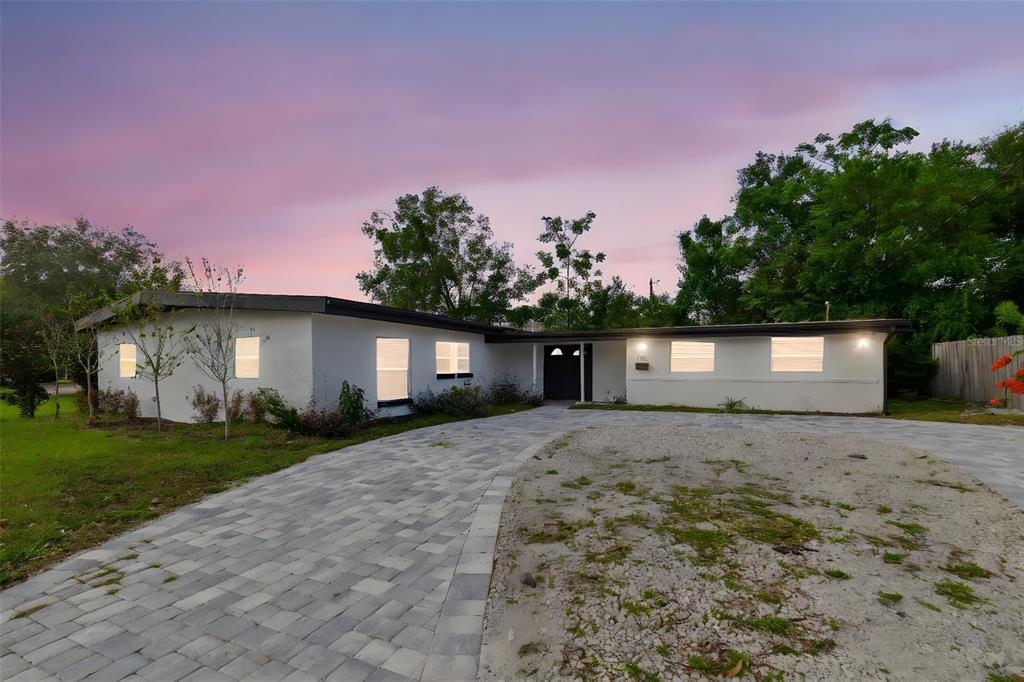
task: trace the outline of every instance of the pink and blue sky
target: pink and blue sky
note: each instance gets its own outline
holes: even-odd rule
[[[676,290],[676,234],[703,215],[728,212],[737,170],[758,150],[785,151],[821,132],[841,132],[862,119],[887,117],[921,131],[919,148],[944,137],[975,140],[1024,117],[1024,3],[575,3],[38,2],[0,4],[0,217],[38,222],[69,222],[79,215],[112,227],[131,224],[158,242],[168,255],[202,257],[247,268],[249,291],[360,296],[353,275],[370,264],[372,249],[359,227],[372,209],[389,207],[396,195],[435,185],[465,194],[477,210],[490,216],[497,237],[514,242],[519,260],[533,264],[542,215],[599,214],[585,245],[608,253],[607,273],[617,273],[642,292],[652,276],[661,290]]]

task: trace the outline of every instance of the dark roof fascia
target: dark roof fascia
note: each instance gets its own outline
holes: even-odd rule
[[[157,304],[166,309],[191,308],[200,308],[202,296],[213,297],[217,294],[201,294],[190,292],[158,292],[149,291],[137,293],[76,321],[76,330],[107,323],[115,319],[119,313],[129,306],[144,303],[148,305]],[[237,294],[234,303],[235,310],[255,310],[301,312],[324,312],[326,297],[255,294]]]
[[[640,337],[648,338],[690,336],[714,337],[799,336],[815,333],[884,332],[889,334],[912,331],[912,327],[906,319],[874,319],[870,320],[856,320],[719,325],[621,329],[568,332],[530,332],[510,330],[487,336],[487,343],[504,343],[585,340],[621,340]]]
[[[505,332],[506,328],[470,321],[460,320],[432,314],[406,310],[370,303],[343,299],[327,298],[325,313],[330,314],[435,328],[481,334],[493,334]]]
[[[236,294],[234,304],[235,310],[255,310],[283,312],[317,313],[353,317],[481,334],[500,333],[504,328],[469,321],[457,320],[437,315],[393,308],[376,304],[322,296],[251,294]],[[137,304],[145,298],[147,304],[157,303],[166,309],[202,307],[202,296],[212,296],[216,294],[199,294],[191,292],[144,292],[125,299],[82,318],[75,323],[78,330],[112,321],[128,305]]]

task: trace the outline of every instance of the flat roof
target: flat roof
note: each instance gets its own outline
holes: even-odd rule
[[[510,343],[603,340],[622,340],[639,337],[680,336],[770,336],[805,335],[810,333],[879,332],[891,333],[912,331],[911,323],[904,319],[876,319],[658,327],[597,330],[533,332],[463,320],[347,299],[323,296],[281,295],[238,293],[233,306],[238,310],[253,310],[329,314],[482,334],[488,343]],[[213,295],[190,292],[143,292],[77,320],[76,328],[80,329],[109,322],[127,305],[140,303],[144,298],[147,303],[157,303],[169,309],[202,307],[202,297]]]

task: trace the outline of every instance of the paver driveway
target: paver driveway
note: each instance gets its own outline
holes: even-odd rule
[[[920,447],[964,467],[1024,507],[1024,429],[848,418],[593,411],[571,411],[552,405],[529,412],[414,431],[317,457],[171,514],[61,564],[3,593],[0,675],[4,680],[67,679],[231,680],[467,680],[476,677],[482,619],[501,504],[517,466],[555,436],[569,430],[597,424],[667,422],[714,427],[845,433]],[[16,620],[12,615],[46,605]]]

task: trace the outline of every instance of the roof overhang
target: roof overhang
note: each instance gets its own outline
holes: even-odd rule
[[[494,343],[558,342],[601,340],[624,340],[632,338],[649,338],[690,336],[713,337],[802,336],[810,334],[825,334],[869,332],[890,334],[911,331],[912,327],[906,319],[873,319],[869,320],[851,320],[748,324],[740,324],[619,329],[565,332],[530,332],[511,330],[487,335],[487,342]]]
[[[316,313],[369,319],[442,329],[483,334],[499,332],[505,328],[469,321],[457,320],[437,315],[399,309],[375,304],[323,296],[252,294],[239,293],[235,295],[233,305],[235,310],[310,313]],[[204,307],[203,299],[216,295],[191,292],[142,292],[99,310],[77,321],[76,330],[115,322],[119,313],[129,307],[143,303],[150,305],[156,304],[167,310],[180,309],[196,309]]]

